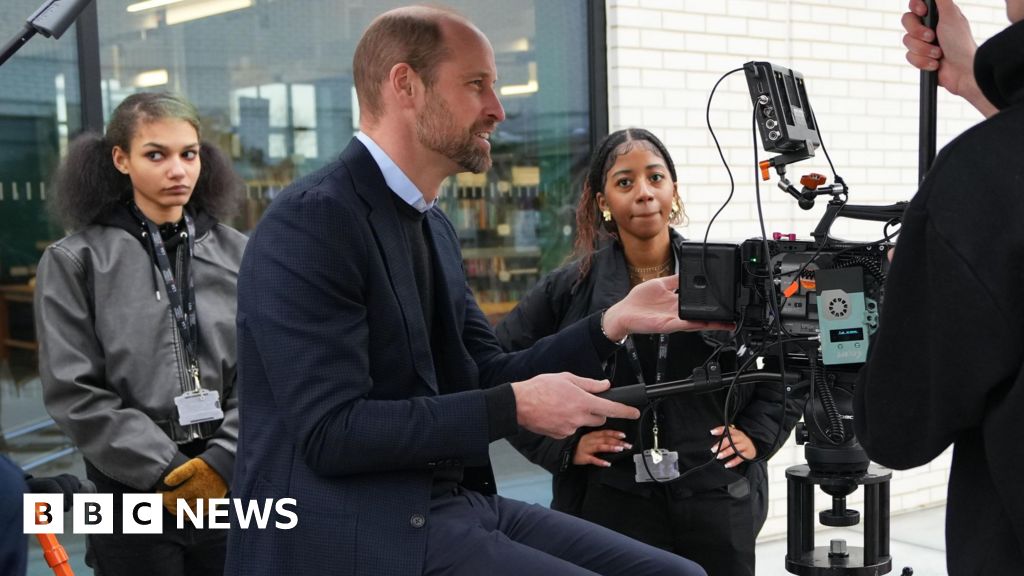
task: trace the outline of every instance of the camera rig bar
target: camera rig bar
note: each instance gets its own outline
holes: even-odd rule
[[[706,368],[696,368],[690,377],[685,379],[654,384],[637,384],[612,388],[598,395],[600,397],[636,407],[643,407],[654,399],[681,393],[713,391],[730,386],[734,383],[739,384],[768,383],[783,383],[789,386],[794,386],[806,378],[797,371],[782,373],[759,372],[731,373],[722,374],[717,364],[712,363]]]

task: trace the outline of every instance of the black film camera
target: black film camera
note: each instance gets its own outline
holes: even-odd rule
[[[772,239],[756,238],[737,244],[691,242],[684,245],[680,256],[679,315],[682,319],[737,322],[736,338],[740,354],[778,358],[780,372],[798,372],[801,381],[809,385],[812,399],[796,438],[804,444],[810,469],[821,473],[849,474],[864,473],[870,462],[852,434],[852,389],[857,372],[866,359],[872,334],[877,330],[888,262],[888,242],[859,243],[838,241],[827,235],[832,222],[839,216],[898,223],[904,204],[880,207],[847,205],[847,187],[840,177],[833,185],[824,186],[824,177],[813,173],[802,178],[799,190],[785,178],[785,166],[812,156],[821,142],[802,75],[766,62],[751,62],[743,65],[762,144],[767,151],[782,153],[759,164],[765,180],[771,167],[780,175],[779,187],[796,198],[803,209],[811,209],[817,196],[830,195],[829,205],[811,240],[799,240],[790,235],[775,234]]]
[[[786,179],[786,165],[812,157],[822,140],[801,74],[766,62],[749,62],[743,68],[754,109],[754,116],[765,150],[779,154],[757,164],[765,181],[773,167],[779,178],[778,187],[795,198],[804,210],[812,208],[818,196],[830,196],[824,215],[808,241],[780,234],[735,244],[694,242],[683,245],[679,263],[679,315],[681,319],[735,322],[738,373],[721,374],[716,363],[695,370],[690,378],[671,382],[615,387],[600,396],[641,407],[653,399],[686,392],[699,392],[734,385],[781,383],[790,394],[807,395],[802,422],[797,428],[797,443],[804,444],[807,463],[786,469],[788,518],[786,568],[790,573],[813,576],[845,574],[875,576],[892,571],[889,550],[889,482],[892,472],[871,463],[853,435],[852,397],[858,373],[866,359],[872,335],[877,329],[888,264],[889,236],[871,243],[845,242],[828,236],[833,221],[838,217],[886,222],[888,226],[900,223],[906,202],[885,206],[849,205],[847,184],[837,175],[830,186],[819,173],[802,176],[799,189]],[[864,547],[847,547],[846,540],[833,540],[828,547],[814,547],[814,486],[818,486],[832,498],[832,508],[819,512],[819,521],[826,526],[853,526],[860,522],[860,513],[846,508],[846,497],[860,487],[864,489]],[[764,370],[744,370],[757,358],[765,360]]]
[[[863,473],[870,462],[852,434],[852,391],[857,372],[866,359],[872,333],[876,332],[888,261],[886,254],[887,244],[856,244],[832,241],[824,243],[778,237],[768,241],[756,237],[739,244],[684,243],[680,256],[680,318],[695,320],[717,320],[735,322],[738,354],[763,356],[781,363],[780,371],[799,373],[799,381],[809,385],[813,402],[808,402],[804,422],[797,430],[797,441],[805,444],[805,456],[813,470],[825,473]]]
[[[801,74],[766,62],[750,62],[743,66],[763,149],[778,155],[759,163],[762,180],[767,180],[773,167],[780,178],[778,187],[795,198],[804,210],[812,208],[817,196],[829,196],[825,214],[809,240],[801,240],[792,235],[775,234],[772,238],[754,238],[738,244],[690,242],[683,246],[679,264],[679,316],[684,319],[735,322],[738,357],[762,357],[792,393],[808,394],[802,421],[796,429],[797,442],[804,445],[807,464],[787,468],[789,517],[786,568],[794,574],[884,574],[891,570],[888,542],[888,470],[872,465],[854,436],[852,399],[858,371],[866,360],[883,301],[890,243],[886,240],[868,243],[846,242],[829,237],[831,223],[839,216],[898,224],[906,203],[883,206],[856,206],[847,204],[848,188],[839,176],[827,187],[823,176],[813,173],[801,178],[799,189],[786,179],[786,166],[812,156],[822,141]],[[814,548],[813,487],[818,486],[832,497],[832,508],[819,513],[821,523],[830,526],[851,526],[860,522],[860,513],[846,508],[846,497],[860,486],[865,488],[864,547],[847,547],[845,540],[834,540],[829,548]],[[756,381],[757,376],[744,374],[735,381]]]

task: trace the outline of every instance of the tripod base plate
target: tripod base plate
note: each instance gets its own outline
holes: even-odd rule
[[[843,558],[829,558],[829,547],[818,547],[811,551],[803,554],[798,558],[794,559],[787,555],[786,560],[786,570],[793,574],[804,576],[877,576],[889,573],[892,569],[891,557],[883,556],[877,564],[865,566],[862,547],[848,547],[848,556]]]

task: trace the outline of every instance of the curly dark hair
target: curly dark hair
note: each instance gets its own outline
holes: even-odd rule
[[[614,164],[617,158],[640,146],[651,149],[665,161],[673,183],[677,183],[677,175],[675,165],[665,145],[650,131],[640,128],[628,128],[611,133],[605,137],[592,155],[585,179],[576,214],[577,233],[572,258],[579,260],[581,278],[588,274],[593,254],[598,248],[603,238],[617,239],[617,228],[614,222],[606,222],[602,220],[596,194],[603,193],[607,179],[607,174]],[[680,199],[680,209],[670,221],[670,224],[681,224],[685,217]]]
[[[199,136],[201,131],[198,113],[193,105],[178,95],[167,93],[137,93],[128,97],[114,110],[104,136],[85,132],[69,145],[67,156],[56,172],[53,185],[55,193],[50,200],[50,209],[53,216],[66,230],[73,231],[85,227],[132,197],[133,189],[129,177],[114,168],[112,150],[116,146],[128,152],[138,124],[169,118],[184,120],[194,127]],[[188,205],[196,212],[204,212],[221,221],[231,218],[238,210],[244,187],[243,181],[233,170],[230,160],[223,152],[207,142],[200,142],[200,173]]]

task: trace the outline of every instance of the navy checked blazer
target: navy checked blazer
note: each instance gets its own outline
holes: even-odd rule
[[[601,335],[597,314],[517,354],[504,353],[466,283],[458,240],[450,222],[437,206],[427,212],[437,284],[435,317],[446,343],[435,367],[409,255],[390,189],[366,148],[354,138],[339,160],[291,185],[273,202],[250,239],[240,268],[237,323],[240,431],[232,496],[245,500],[295,498],[298,523],[294,529],[241,530],[235,521],[229,536],[226,574],[234,576],[297,574],[420,576],[425,552],[432,479],[438,465],[464,465],[470,478],[478,466],[489,474],[488,443],[492,425],[506,435],[517,431],[513,411],[490,423],[483,389],[549,372],[567,371],[601,379],[601,364],[616,348]],[[444,378],[445,394],[439,394],[438,378]]]

